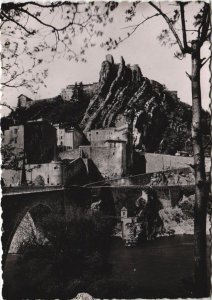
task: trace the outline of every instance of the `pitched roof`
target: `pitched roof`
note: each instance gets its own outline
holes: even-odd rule
[[[127,211],[127,208],[126,207],[122,207],[121,211]]]

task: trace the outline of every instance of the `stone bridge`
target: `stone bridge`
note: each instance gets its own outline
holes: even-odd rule
[[[31,215],[36,227],[36,222],[40,221],[36,219],[36,214],[33,214],[33,210],[37,207],[41,206],[47,209],[54,214],[62,215],[66,219],[70,219],[72,215],[73,209],[81,207],[86,209],[90,208],[91,203],[101,200],[103,205],[103,210],[106,215],[114,216],[116,218],[120,218],[120,211],[123,206],[127,207],[132,214],[136,206],[136,200],[141,197],[143,191],[154,190],[162,204],[163,207],[171,206],[175,206],[183,194],[189,195],[194,194],[194,186],[190,185],[180,186],[154,186],[131,185],[127,186],[91,186],[83,187],[77,186],[65,187],[61,186],[49,187],[28,187],[4,188],[2,197],[3,223],[2,245],[3,247],[3,266],[13,237],[24,216],[29,212]]]
[[[27,188],[22,187],[18,188],[9,188],[3,189],[2,200],[1,202],[3,214],[2,212],[3,224],[2,228],[3,230],[2,236],[3,258],[3,266],[12,241],[14,235],[16,231],[22,220],[29,211],[35,224],[37,220],[33,219],[33,213],[31,214],[34,208],[41,206],[45,208],[51,212],[55,214],[60,215],[67,219],[71,218],[72,210],[79,207],[87,209],[90,205],[91,201],[89,191],[85,188],[77,186],[73,186],[68,188],[61,187]]]
[[[153,187],[147,186],[98,186],[86,187],[91,191],[92,201],[97,201],[100,199],[104,201],[105,203],[110,200],[114,205],[116,212],[116,216],[120,215],[120,209],[124,206],[131,212],[135,210],[136,200],[142,196],[143,191],[148,192],[146,191],[154,192],[164,208],[167,207],[175,207],[183,195],[189,196],[195,193],[195,189],[194,185],[190,185],[178,186],[154,186]]]

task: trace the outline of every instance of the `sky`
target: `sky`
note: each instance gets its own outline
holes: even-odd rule
[[[128,39],[119,45],[116,49],[109,52],[99,46],[100,43],[108,37],[113,37],[124,36],[127,32],[125,27],[131,25],[135,24],[144,18],[154,13],[151,7],[146,3],[139,6],[135,19],[130,23],[124,23],[124,12],[128,3],[121,3],[118,10],[114,11],[114,22],[105,27],[103,36],[96,40],[96,46],[87,50],[85,56],[87,61],[86,63],[70,61],[64,57],[56,58],[49,64],[42,63],[41,68],[48,68],[48,76],[45,82],[47,88],[41,86],[36,94],[33,94],[28,90],[24,88],[6,88],[3,92],[1,101],[13,106],[17,106],[17,98],[20,94],[24,94],[29,97],[36,100],[57,96],[61,91],[61,89],[76,82],[90,83],[98,81],[102,62],[108,53],[112,54],[116,63],[120,63],[120,58],[122,55],[126,63],[131,65],[135,64],[139,65],[144,76],[157,81],[166,86],[170,90],[176,90],[181,101],[191,104],[191,83],[189,79],[186,75],[186,72],[191,73],[191,58],[188,54],[183,60],[179,60],[174,57],[175,51],[179,49],[175,46],[171,47],[168,45],[162,46],[157,38],[162,29],[166,29],[166,24],[161,17],[156,17],[146,22]],[[209,69],[209,63],[202,68],[201,75],[202,105],[204,109],[209,109],[209,78],[210,74]],[[73,47],[79,47],[83,37],[78,35],[73,43]],[[192,7],[187,11],[188,23],[192,20],[193,11]],[[203,48],[202,57],[208,57],[209,52],[208,45]],[[167,4],[162,4],[166,11],[174,9]],[[8,111],[4,106],[2,109],[2,115],[6,115]]]

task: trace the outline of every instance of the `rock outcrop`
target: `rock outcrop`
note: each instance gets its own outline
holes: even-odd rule
[[[186,140],[190,139],[191,133],[191,107],[184,103],[180,102],[176,96],[176,92],[169,92],[164,85],[144,77],[139,66],[135,65],[131,66],[126,64],[122,56],[119,64],[115,63],[112,55],[107,55],[105,60],[102,64],[99,79],[99,88],[89,104],[81,122],[81,126],[85,132],[92,129],[112,127],[116,125],[121,116],[125,116],[129,123],[133,125],[134,138],[136,148],[141,149],[145,149],[150,152],[160,152],[164,153],[175,154],[177,150],[184,150]]]

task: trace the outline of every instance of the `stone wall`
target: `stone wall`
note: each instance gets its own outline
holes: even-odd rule
[[[72,160],[75,159],[79,158],[79,147],[78,149],[74,149],[66,151],[60,152],[58,155],[61,160],[68,159]]]
[[[19,186],[21,183],[21,172],[22,174],[21,170],[6,169],[2,169],[2,173],[1,176],[3,180],[4,184],[6,187],[13,186]]]
[[[42,181],[43,181],[43,185],[62,185],[62,163],[60,162],[50,162],[52,163],[42,164],[30,164],[26,165],[26,174],[27,182],[30,184],[38,185],[42,185]]]
[[[124,143],[116,143],[116,145],[111,147],[103,147],[97,146],[99,147],[89,146],[81,146],[80,149],[80,157],[84,158],[88,158],[92,160],[103,177],[106,178],[118,177],[122,176],[126,174],[126,144]]]
[[[164,171],[168,169],[172,169],[185,168],[189,166],[189,164],[193,164],[193,157],[188,157],[176,156],[161,154],[149,153],[145,153],[146,165],[146,173]],[[209,172],[211,163],[210,158],[206,158],[206,171]]]
[[[193,185],[194,183],[194,176],[190,168],[183,168],[179,169],[176,169],[153,173],[140,174],[138,175],[131,176],[103,181],[88,185],[91,186],[98,186],[109,185],[114,187],[119,186],[117,187],[132,186],[153,186],[151,187],[158,186],[166,186]]]
[[[89,183],[88,171],[84,162],[81,158],[74,159],[76,160],[65,162],[53,162],[45,164],[28,164],[25,166],[26,172],[26,178],[28,186],[46,186],[77,185]],[[21,185],[21,181],[22,171],[18,170],[4,169],[2,172],[2,176],[4,183],[6,187],[13,186],[13,187]],[[96,177],[95,179],[99,179],[101,177]]]

